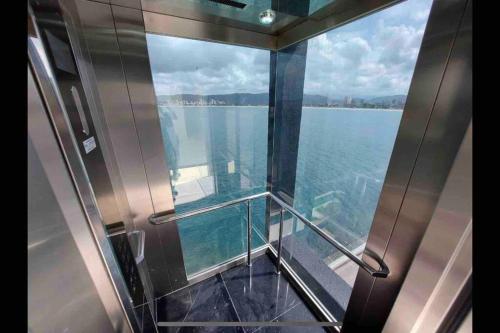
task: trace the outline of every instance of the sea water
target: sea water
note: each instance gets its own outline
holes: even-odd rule
[[[323,108],[303,107],[301,120],[295,189],[294,207],[349,248],[355,248],[366,240],[377,204],[402,114],[400,110]],[[177,212],[183,212],[266,191],[268,140],[268,107],[202,107],[161,106],[159,112],[168,165],[171,175]],[[246,252],[246,204],[236,206],[179,221],[178,226],[187,275],[195,273]],[[263,244],[266,233],[264,220],[265,199],[252,202],[252,218],[254,226],[254,248]],[[328,255],[330,249],[317,249],[318,255]]]

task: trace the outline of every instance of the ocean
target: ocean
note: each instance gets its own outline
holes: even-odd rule
[[[295,190],[294,207],[349,248],[353,249],[363,244],[369,231],[387,168],[402,114],[401,110],[322,108],[304,107],[302,113]],[[168,165],[170,170],[177,212],[182,212],[265,191],[266,187],[267,159],[268,107],[193,107],[161,106],[159,112]],[[179,221],[178,225],[186,270],[188,276],[245,252],[246,244],[246,205],[242,205]],[[264,244],[265,231],[264,224],[265,199],[252,203],[252,218],[254,225],[254,248]],[[317,247],[316,251],[320,257],[328,257],[332,249]],[[292,232],[306,235],[305,229],[300,227]],[[311,247],[316,246],[311,238]]]

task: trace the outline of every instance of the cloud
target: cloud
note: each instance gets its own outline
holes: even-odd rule
[[[412,12],[411,17],[416,21],[426,21],[430,11],[430,7],[427,8],[423,9]]]
[[[158,95],[187,93],[192,94],[221,94],[237,92],[248,92],[252,93],[267,92],[269,88],[269,74],[270,58],[269,51],[202,41],[163,36],[151,34],[147,34],[148,49],[156,92]]]
[[[311,39],[308,42],[308,49],[306,65],[305,93],[326,95],[331,98],[340,98],[344,96],[358,96],[363,97],[402,94],[407,94],[423,35],[426,21],[422,21],[422,15],[427,15],[430,7],[430,1],[423,1],[417,2],[412,0],[379,12]],[[420,7],[418,20],[414,18],[415,6]],[[427,9],[421,7],[427,4]]]
[[[407,93],[418,53],[432,0],[409,0],[318,36],[309,40],[308,45],[304,91],[309,94],[319,94],[336,98],[346,96],[377,96]],[[221,94],[237,92],[247,92],[254,93],[267,92],[269,87],[270,51],[216,43],[149,34],[147,34],[148,46],[156,93],[160,95],[185,93],[198,94]]]

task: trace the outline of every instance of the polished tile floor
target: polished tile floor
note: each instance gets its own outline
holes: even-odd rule
[[[254,259],[252,267],[241,265],[224,272],[194,285],[157,299],[157,322],[164,322],[182,321],[186,322],[203,321],[231,321],[235,322],[260,321],[318,321],[293,288],[283,276],[275,274],[275,266],[267,255],[262,255]],[[257,332],[261,333],[270,332],[276,333],[283,332],[325,333],[321,327],[297,327],[287,326],[280,327],[159,327],[159,332],[239,332],[244,333]]]

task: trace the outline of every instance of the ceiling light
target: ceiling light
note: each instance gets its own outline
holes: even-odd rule
[[[259,20],[261,24],[268,25],[275,21],[276,14],[273,10],[269,9],[267,9],[259,14]]]

